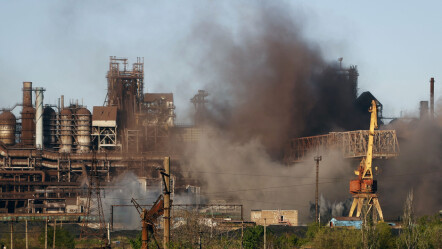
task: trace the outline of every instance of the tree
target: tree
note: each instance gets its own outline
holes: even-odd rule
[[[282,249],[289,248],[293,248],[296,246],[298,246],[299,238],[294,234],[288,234],[286,233],[276,238],[274,244],[275,244],[275,248]]]
[[[313,248],[321,249],[336,248],[361,248],[362,244],[361,238],[359,235],[359,231],[353,229],[341,228],[328,228],[326,227],[318,231],[313,239],[311,244]]]
[[[408,194],[405,203],[404,207],[403,222],[403,227],[402,232],[398,241],[398,246],[406,248],[411,249],[417,248],[417,246],[419,239],[419,235],[418,226],[416,226],[415,221],[413,205],[413,189]]]
[[[390,226],[386,223],[382,222],[376,225],[376,230],[377,241],[376,248],[388,249],[389,248],[396,248],[395,241],[395,239],[392,234]]]
[[[251,228],[247,228],[244,232],[243,243],[245,249],[263,248],[263,244],[264,228],[263,226],[256,226]],[[271,232],[267,230],[267,234],[270,234]]]
[[[133,249],[140,249],[142,245],[142,233],[140,232],[135,239],[130,239],[129,242],[132,248]],[[148,248],[157,248],[157,246],[154,240],[149,240],[148,243]]]

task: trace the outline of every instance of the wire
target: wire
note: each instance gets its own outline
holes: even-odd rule
[[[202,195],[212,195],[228,193],[235,192],[253,191],[260,190],[273,189],[284,188],[288,188],[302,186],[314,185],[317,183],[313,182],[315,183],[310,183],[291,185],[277,186],[258,188],[247,189],[235,190],[229,190],[220,192],[216,192],[202,193]],[[335,183],[340,181],[333,181],[331,182],[320,182],[319,184]]]
[[[209,174],[228,175],[248,176],[263,177],[268,177],[287,178],[297,178],[301,179],[310,178],[315,178],[314,176],[310,177],[311,176],[305,177],[307,176],[303,176],[283,175],[275,175],[257,174],[241,173],[221,172],[214,172],[196,171],[181,171],[179,172],[184,172],[200,174]],[[331,178],[321,177],[318,179],[343,179],[341,178]]]

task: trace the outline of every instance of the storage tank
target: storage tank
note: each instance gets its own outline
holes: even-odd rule
[[[70,153],[72,149],[72,114],[71,110],[67,109],[63,109],[61,112],[60,117],[60,134],[61,140],[59,152],[66,153]]]
[[[56,138],[56,113],[52,107],[46,106],[43,112],[43,128],[44,146],[47,147],[52,147],[57,143]]]
[[[2,142],[6,145],[14,145],[15,143],[16,120],[16,119],[15,115],[8,111],[4,111],[4,112],[0,114],[0,142]]]
[[[21,114],[22,116],[22,124],[21,137],[21,141],[24,145],[28,145],[33,146],[35,142],[35,109],[31,106],[24,106]]]
[[[77,139],[78,146],[77,149],[77,153],[85,153],[90,152],[91,142],[91,115],[90,111],[85,108],[81,108],[76,111]]]

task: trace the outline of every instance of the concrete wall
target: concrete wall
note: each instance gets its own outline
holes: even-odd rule
[[[267,225],[283,225],[298,226],[298,211],[296,210],[252,210],[251,213],[251,221],[256,223],[258,225],[264,225],[265,222],[266,224]]]

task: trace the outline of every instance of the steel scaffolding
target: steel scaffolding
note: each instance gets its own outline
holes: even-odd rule
[[[358,131],[338,132],[331,132],[329,134],[292,139],[286,151],[284,159],[285,163],[289,164],[308,160],[307,155],[310,153],[315,153],[319,151],[322,153],[333,150],[340,151],[342,154],[343,158],[363,158],[366,154],[367,146],[369,134],[369,130],[356,130]],[[373,157],[376,158],[388,158],[397,157],[399,154],[399,146],[395,130],[376,130],[374,134]]]

